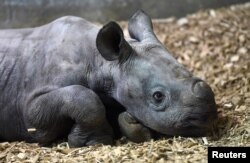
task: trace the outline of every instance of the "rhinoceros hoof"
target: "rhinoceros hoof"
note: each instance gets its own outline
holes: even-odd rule
[[[87,131],[87,132],[82,129],[79,125],[75,125],[72,129],[69,135],[68,136],[68,142],[70,147],[78,147],[94,145],[100,144],[109,145],[113,144],[113,138],[112,133],[102,132],[102,130],[93,130]]]
[[[118,120],[119,124],[122,134],[128,138],[130,140],[138,143],[150,140],[152,138],[152,134],[150,130],[141,124],[135,119],[127,112],[124,112],[120,114]]]

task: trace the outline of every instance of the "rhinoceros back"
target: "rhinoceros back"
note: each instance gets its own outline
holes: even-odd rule
[[[27,137],[27,131],[25,131],[24,125],[22,119],[20,108],[21,103],[20,102],[22,98],[22,94],[24,87],[24,79],[25,73],[24,69],[26,62],[25,63],[22,56],[24,51],[23,52],[22,42],[24,38],[24,34],[26,35],[30,32],[29,28],[28,30],[1,30],[0,33],[0,139],[7,140],[18,140]]]

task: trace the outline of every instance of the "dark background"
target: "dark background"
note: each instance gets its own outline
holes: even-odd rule
[[[171,16],[180,17],[184,16],[189,13],[192,13],[196,11],[201,9],[212,8],[216,8],[233,4],[242,3],[250,1],[250,0],[0,0],[0,28],[7,28],[24,27],[35,26],[43,24],[62,16],[67,15],[74,15],[78,16],[83,17],[91,21],[96,21],[104,23],[109,20],[127,20],[135,11],[139,9],[143,9],[149,13],[153,18],[166,18]]]

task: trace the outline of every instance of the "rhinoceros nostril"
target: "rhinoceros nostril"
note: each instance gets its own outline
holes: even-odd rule
[[[192,86],[192,91],[195,97],[204,99],[205,98],[210,98],[208,97],[213,96],[211,88],[204,82],[200,80],[199,80],[195,82],[194,83]]]

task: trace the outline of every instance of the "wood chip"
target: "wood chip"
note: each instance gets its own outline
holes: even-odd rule
[[[188,24],[188,19],[186,18],[182,18],[178,20],[177,23],[180,27],[181,26]]]
[[[204,143],[204,145],[208,145],[208,142],[206,137],[202,137],[202,139]]]
[[[224,107],[228,109],[234,108],[233,107],[233,103],[227,103],[223,105],[225,106]]]
[[[36,132],[36,128],[28,128],[27,131],[30,132]]]
[[[230,60],[231,62],[235,62],[239,61],[239,57],[240,59],[239,55],[235,55],[233,56],[232,56]]]
[[[17,154],[17,157],[22,160],[24,160],[26,158],[26,154],[24,153],[21,153]]]

